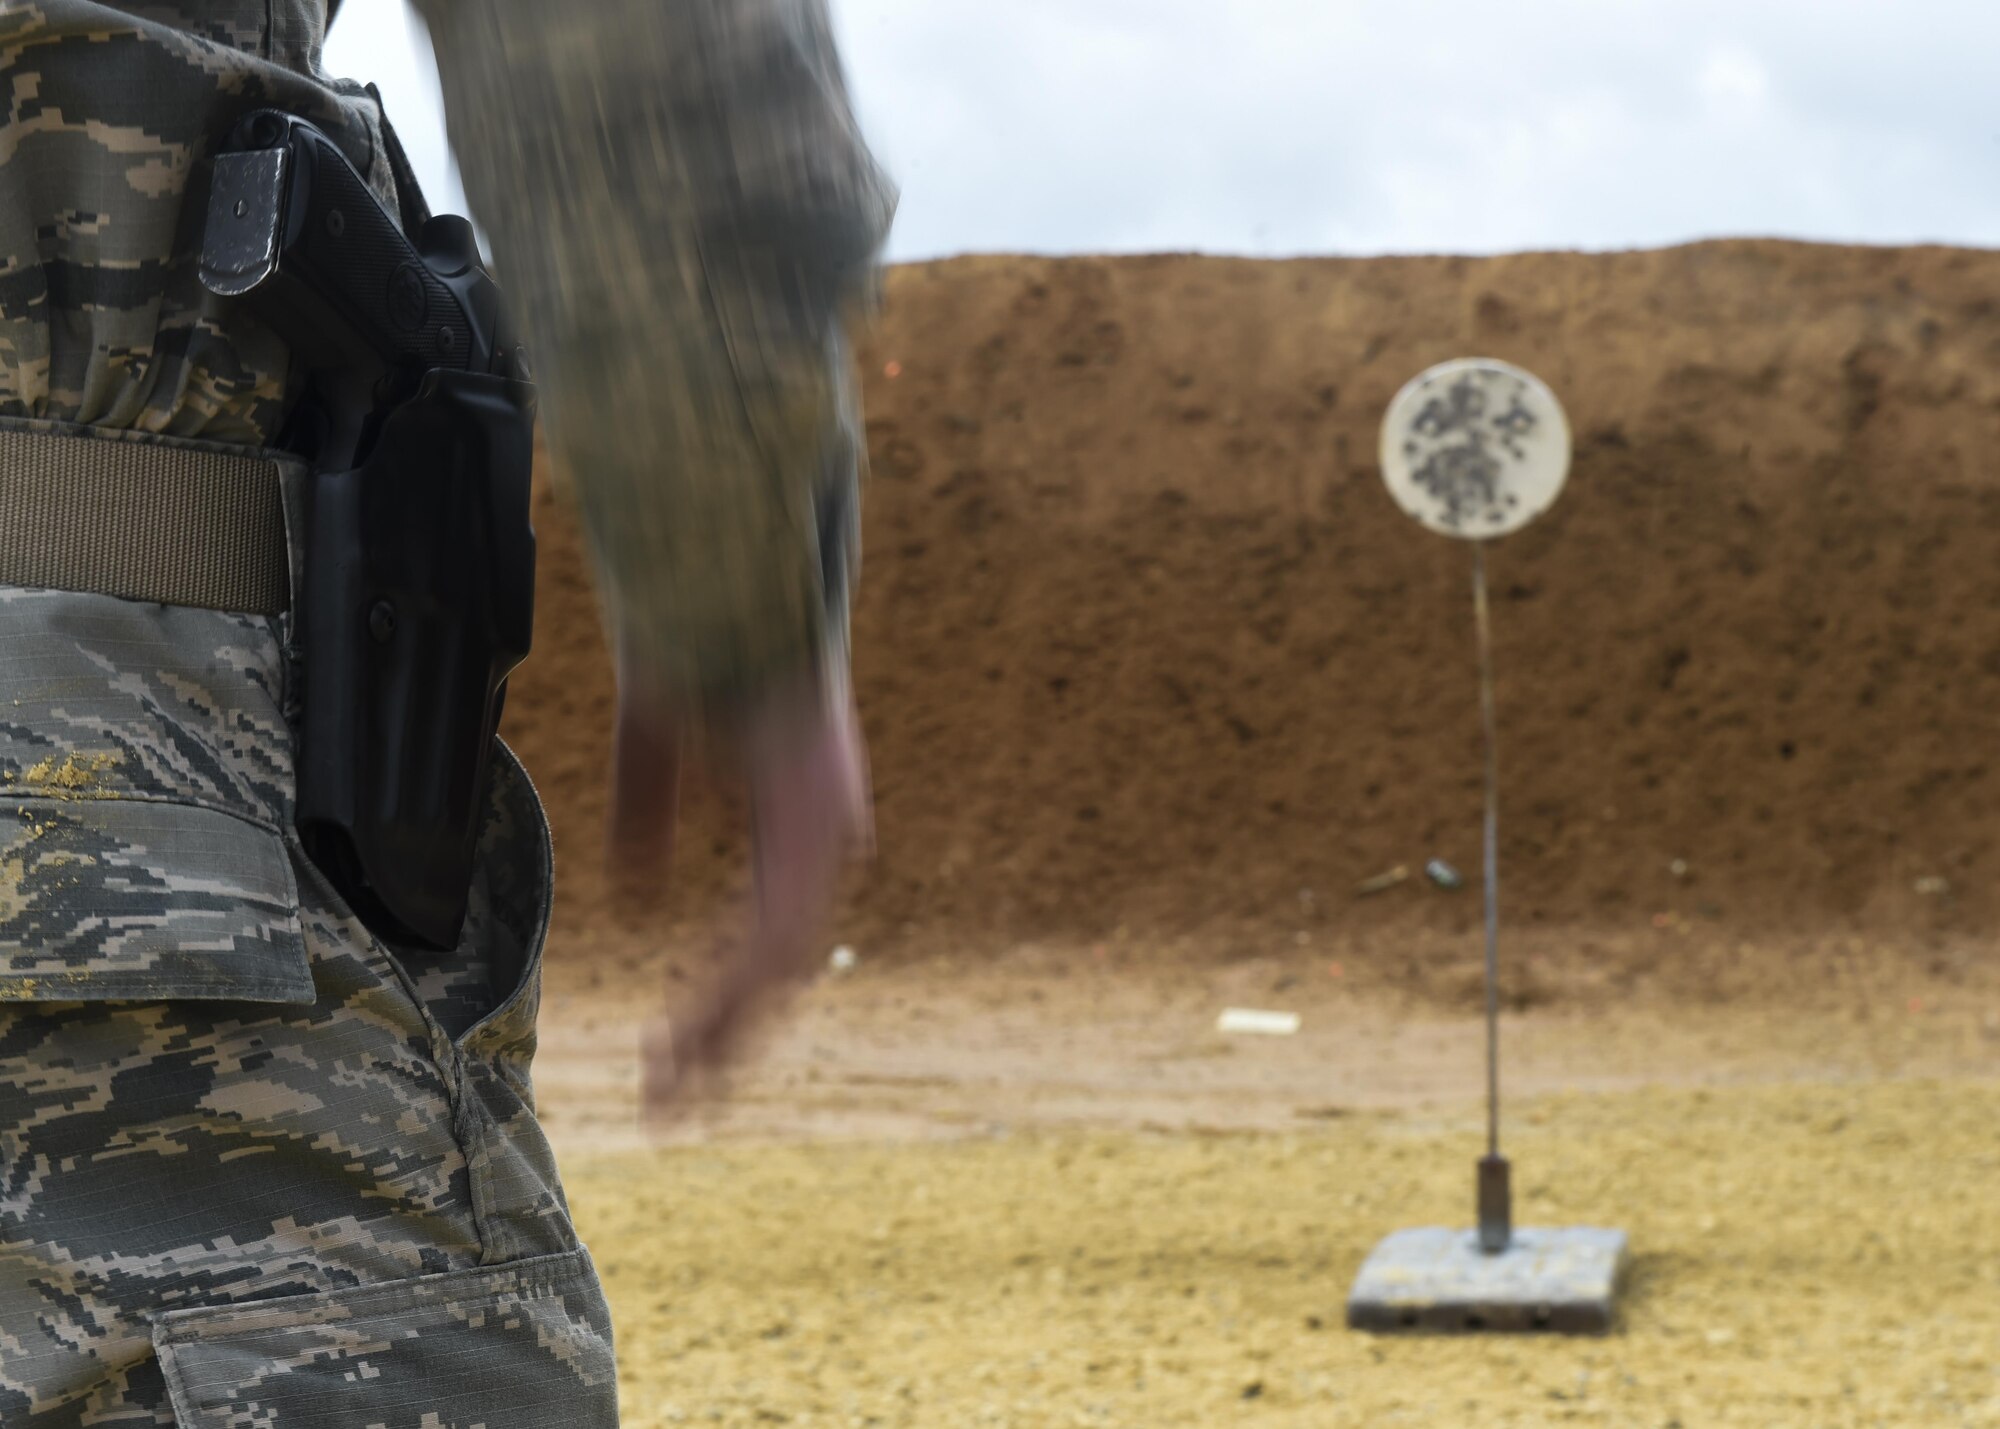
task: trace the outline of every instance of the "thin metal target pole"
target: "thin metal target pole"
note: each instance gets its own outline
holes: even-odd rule
[[[1489,1156],[1498,1157],[1500,1145],[1498,930],[1497,818],[1498,814],[1496,718],[1484,541],[1474,540],[1474,601],[1480,677],[1480,699],[1485,755],[1484,866],[1484,908],[1486,941],[1487,1061],[1489,1113]]]

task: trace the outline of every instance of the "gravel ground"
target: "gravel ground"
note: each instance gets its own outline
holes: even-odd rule
[[[1339,1113],[1303,1132],[1195,1135],[1051,1130],[896,1145],[776,1144],[585,1152],[567,1158],[571,1198],[608,1281],[618,1324],[628,1424],[965,1425],[1459,1424],[1756,1425],[2000,1425],[2000,1083],[1965,1079],[1630,1091],[1542,1098],[1519,1107],[1510,1138],[1523,1224],[1613,1224],[1629,1230],[1636,1255],[1617,1333],[1605,1340],[1382,1340],[1347,1332],[1342,1301],[1359,1263],[1380,1235],[1404,1225],[1465,1220],[1480,1129],[1476,1108]]]

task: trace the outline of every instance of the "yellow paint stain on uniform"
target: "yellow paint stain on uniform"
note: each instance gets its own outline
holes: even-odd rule
[[[31,855],[27,848],[64,825],[40,808],[22,803],[16,811],[22,825],[0,858],[0,923],[10,922],[25,913],[31,898],[27,885],[31,869],[44,873],[53,866],[95,865],[94,856],[51,848]],[[72,751],[59,758],[50,756],[18,775],[6,770],[3,781],[21,793],[45,800],[67,801],[117,798],[118,792],[99,783],[104,775],[119,765],[123,756],[114,752],[82,754]],[[72,995],[95,980],[93,969],[75,969],[54,980],[43,977],[0,978],[0,1004],[47,1001],[62,991]],[[73,878],[67,886],[79,886]]]
[[[116,797],[115,791],[101,787],[100,778],[121,763],[122,756],[116,753],[81,755],[73,751],[59,759],[52,756],[30,767],[22,776],[22,782],[37,793],[60,799],[105,798]]]
[[[23,915],[32,899],[27,887],[31,872],[45,874],[52,867],[96,864],[95,857],[42,843],[45,838],[65,826],[42,807],[17,805],[18,824],[0,843],[0,924]],[[63,799],[111,796],[84,792],[65,792],[52,796]],[[49,889],[45,880],[39,891],[45,897]]]
[[[98,979],[98,970],[86,967],[63,972],[54,977],[26,977],[9,980],[0,977],[0,1004],[12,1002],[46,1002],[87,1000],[87,991]]]

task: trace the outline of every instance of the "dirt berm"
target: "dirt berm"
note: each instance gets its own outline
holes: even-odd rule
[[[2000,742],[2000,254],[1729,242],[1634,254],[1256,262],[1183,257],[1054,260],[976,258],[895,269],[865,354],[872,463],[855,643],[879,795],[879,860],[856,887],[838,932],[877,957],[1107,939],[1221,957],[1314,934],[1396,949],[1471,926],[1474,895],[1440,896],[1417,880],[1376,898],[1355,898],[1357,881],[1438,855],[1475,872],[1480,792],[1467,549],[1423,532],[1394,510],[1377,477],[1376,424],[1398,386],[1433,361],[1477,353],[1536,370],[1566,402],[1577,441],[1571,488],[1552,515],[1494,552],[1509,914],[1520,926],[1643,930],[1661,917],[1714,929],[1716,944],[1763,931],[1901,927],[1956,944],[2000,920]],[[572,526],[544,493],[538,650],[511,693],[507,729],[551,803],[564,879],[557,936],[568,957],[650,955],[663,939],[603,915],[597,851],[611,688]],[[697,798],[680,870],[680,935],[714,913],[740,858],[729,808]]]

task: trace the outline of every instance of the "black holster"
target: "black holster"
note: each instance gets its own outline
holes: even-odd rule
[[[529,517],[533,419],[509,380],[435,369],[425,376],[416,395],[388,414],[366,462],[315,480],[300,632],[304,658],[297,823],[307,849],[372,929],[392,939],[445,948],[456,942],[466,908],[488,772],[508,674],[531,648],[535,545]]]
[[[370,929],[393,944],[447,949],[458,941],[466,913],[506,678],[531,648],[535,544],[530,518],[534,399],[524,352],[512,342],[497,288],[481,266],[470,226],[457,217],[430,218],[413,243],[327,136],[292,115],[260,110],[237,125],[215,159],[200,276],[217,295],[247,302],[287,341],[309,381],[282,443],[314,460],[304,581],[294,626],[300,675],[297,826],[307,851]]]

